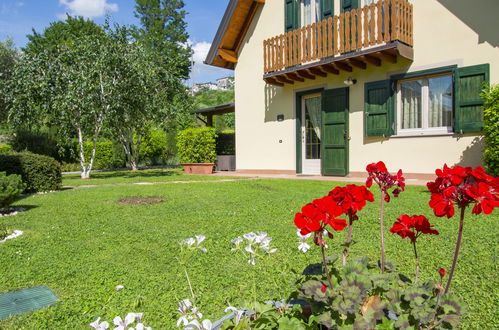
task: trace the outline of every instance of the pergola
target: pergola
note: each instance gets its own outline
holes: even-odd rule
[[[192,114],[196,114],[199,119],[205,123],[208,127],[212,127],[213,125],[213,116],[216,115],[222,115],[227,113],[231,113],[235,112],[235,103],[233,102],[231,103],[223,104],[211,107],[191,111]],[[206,120],[201,117],[201,116],[205,116]]]

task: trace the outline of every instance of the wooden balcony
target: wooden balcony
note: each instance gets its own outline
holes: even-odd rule
[[[349,11],[269,39],[264,40],[264,79],[267,83],[280,86],[321,76],[325,77],[329,74],[338,74],[342,71],[352,72],[352,67],[366,69],[368,65],[380,66],[384,60],[396,64],[398,55],[413,60],[413,5],[406,0],[380,0],[370,5]]]

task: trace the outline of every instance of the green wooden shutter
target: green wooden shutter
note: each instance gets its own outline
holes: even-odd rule
[[[324,19],[335,16],[334,15],[334,0],[322,0],[321,3],[321,19]]]
[[[344,12],[349,11],[353,9],[357,9],[359,6],[359,0],[341,0],[341,12]]]
[[[285,0],[285,30],[286,32],[299,28],[300,22],[300,1],[298,0]]]
[[[455,96],[454,117],[455,121],[454,126],[454,131],[458,133],[482,131],[483,127],[483,107],[484,101],[480,95],[485,83],[489,83],[489,64],[484,64],[460,68],[456,68],[454,76],[454,88]]]
[[[386,80],[382,81],[372,82],[365,84],[365,134],[367,136],[389,136],[394,134],[394,110],[393,93],[391,80]]]

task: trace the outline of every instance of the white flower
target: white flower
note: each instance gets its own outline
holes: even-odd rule
[[[267,233],[259,231],[256,234],[255,242],[258,243],[260,243],[266,239],[267,235]]]
[[[249,253],[253,255],[256,253],[254,252],[251,245],[249,245],[245,247],[245,250]]]
[[[97,330],[103,330],[108,329],[109,325],[109,323],[105,321],[101,323],[100,322],[101,317],[98,317],[97,320],[90,324],[90,326]]]
[[[229,312],[227,311],[233,311],[234,313],[235,323],[236,327],[240,322],[241,319],[245,312],[244,310],[239,310],[234,307],[230,306],[225,309],[225,313]]]
[[[113,330],[123,330],[127,328],[128,326],[134,322],[136,317],[135,313],[128,313],[124,320],[119,316],[115,317],[113,320],[114,325],[118,326]]]
[[[208,330],[212,330],[213,326],[212,322],[209,320],[203,320],[201,324],[200,324],[198,320],[193,320],[186,325],[185,324],[184,329],[189,329]]]
[[[140,323],[138,323],[135,328],[135,329],[134,328],[130,328],[130,330],[153,330],[152,329],[151,327],[145,327],[144,324]]]
[[[197,239],[197,243],[198,245],[200,244],[204,241],[206,237],[203,235],[195,235],[196,241]]]
[[[255,233],[251,232],[251,233],[244,234],[243,237],[249,241],[251,243],[256,239],[257,235]]]
[[[178,303],[178,311],[182,314],[184,314],[188,312],[193,306],[189,299],[184,299]]]
[[[188,317],[182,316],[178,319],[176,326],[177,325],[178,328],[180,325],[184,326],[188,324],[189,322],[187,318]]]
[[[252,254],[250,257],[250,259],[248,261],[249,264],[254,265],[255,265],[255,256]]]
[[[185,239],[183,242],[183,244],[190,246],[191,246],[197,241],[193,238],[187,238],[189,239]]]
[[[236,245],[237,246],[244,240],[240,237],[238,237],[233,239],[232,238],[231,243],[232,243]]]
[[[299,240],[303,242],[307,240],[311,235],[311,233],[305,234],[307,235],[302,235],[300,230],[297,230],[297,234],[299,238]]]
[[[298,249],[298,250],[304,252],[302,253],[306,253],[310,248],[310,245],[304,242],[303,242],[299,244]]]
[[[116,291],[119,291],[123,289],[125,287],[122,285],[117,285],[115,288]]]

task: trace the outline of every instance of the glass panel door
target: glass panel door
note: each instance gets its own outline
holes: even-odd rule
[[[322,107],[320,94],[303,96],[302,101],[302,162],[302,170],[303,174],[310,174],[321,175],[321,156],[320,152],[321,148],[321,125]]]

